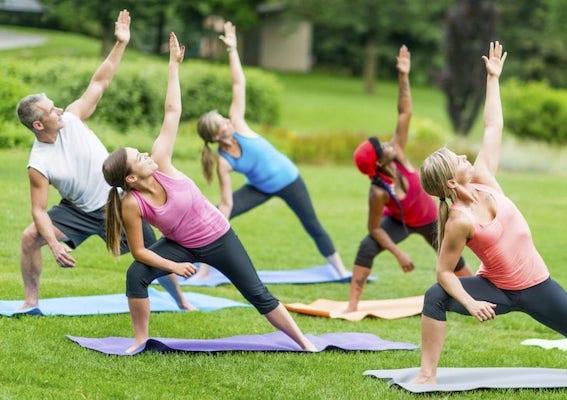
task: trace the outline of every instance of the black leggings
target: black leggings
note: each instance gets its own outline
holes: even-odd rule
[[[504,290],[498,288],[488,280],[479,276],[459,278],[466,292],[476,300],[490,302],[496,304],[495,314],[503,314],[514,311],[520,311],[526,313],[539,322],[567,337],[567,293],[557,282],[550,278],[532,287],[521,290]],[[451,311],[466,315],[470,315],[464,307],[444,290],[440,284],[434,284],[425,294],[423,314],[438,321],[446,321],[446,311]]]
[[[327,257],[335,253],[335,248],[330,238],[318,220],[307,189],[302,179],[299,175],[296,180],[279,191],[274,193],[265,193],[248,184],[245,185],[233,193],[233,206],[230,217],[231,219],[252,209],[262,204],[274,196],[282,198],[297,216],[305,229],[315,242],[320,253],[325,257]]]
[[[186,248],[175,242],[166,238],[162,238],[148,249],[163,257],[174,262],[202,262],[212,265],[227,277],[249,302],[263,315],[273,310],[279,305],[279,301],[271,294],[260,280],[247,253],[233,230],[229,229],[227,233],[212,243],[202,247],[190,249]],[[161,269],[148,266],[135,261],[128,270],[126,284],[126,295],[130,298],[148,298],[148,286],[154,279],[170,273]]]
[[[386,231],[393,242],[397,244],[413,233],[420,234],[436,251],[437,235],[437,221],[421,227],[414,227],[404,226],[401,222],[389,216],[384,216],[381,223],[381,228]],[[361,242],[355,260],[355,265],[368,268],[372,268],[372,264],[375,257],[385,249],[371,236],[367,235]],[[460,257],[454,271],[462,269],[465,265],[464,259]]]

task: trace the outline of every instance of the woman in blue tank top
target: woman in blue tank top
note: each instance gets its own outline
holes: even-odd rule
[[[236,46],[236,34],[234,25],[228,21],[224,27],[225,33],[219,37],[226,46],[229,58],[232,81],[232,101],[229,112],[229,118],[225,118],[215,110],[206,113],[199,119],[197,127],[198,133],[205,142],[202,154],[202,162],[204,174],[208,182],[212,181],[213,171],[216,160],[221,193],[220,211],[229,219],[244,213],[265,202],[273,196],[281,197],[298,217],[303,226],[315,242],[319,251],[342,277],[347,274],[342,261],[329,236],[319,222],[306,187],[295,165],[283,154],[278,151],[266,140],[250,128],[244,119],[246,106],[245,79]],[[233,193],[230,176],[232,170],[245,175],[247,180],[245,185]],[[218,143],[218,156],[209,148],[209,143]],[[202,268],[196,277],[201,277],[208,272]]]

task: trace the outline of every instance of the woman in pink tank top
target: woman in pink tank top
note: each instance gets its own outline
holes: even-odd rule
[[[503,120],[499,89],[499,79],[506,56],[500,43],[490,43],[489,57],[483,56],[487,72],[486,95],[484,114],[485,127],[482,147],[473,165],[463,156],[458,156],[446,148],[438,150],[426,159],[421,169],[421,178],[424,189],[430,194],[440,198],[439,215],[439,251],[437,265],[437,283],[426,292],[422,320],[422,352],[420,373],[414,378],[414,384],[436,383],[436,372],[444,342],[447,310],[473,316],[481,322],[494,319],[496,315],[516,311],[525,312],[538,321],[563,335],[567,335],[567,293],[559,284],[549,277],[548,269],[533,243],[528,225],[521,213],[504,194],[495,177],[498,166],[503,124]],[[483,262],[475,277],[458,278],[453,271],[453,266],[466,244]]]
[[[349,303],[345,312],[356,311],[366,282],[370,274],[374,258],[384,250],[389,251],[397,260],[403,272],[408,273],[414,269],[413,262],[409,255],[402,251],[397,245],[411,234],[416,233],[423,237],[431,247],[436,248],[436,233],[437,209],[433,200],[421,187],[418,171],[413,167],[405,155],[405,151],[409,130],[412,108],[409,79],[410,65],[410,51],[403,45],[398,52],[397,64],[399,85],[397,125],[393,139],[389,142],[381,144],[375,136],[359,144],[353,155],[354,161],[359,171],[371,179],[369,194],[368,233],[360,243],[354,264],[350,290]],[[463,277],[471,274],[465,263],[464,259],[460,258],[453,268]]]
[[[171,160],[181,114],[181,94],[179,80],[179,67],[185,51],[172,32],[170,36],[170,56],[167,95],[165,101],[165,115],[160,133],[153,145],[151,156],[132,148],[122,148],[112,153],[103,163],[103,171],[106,181],[112,186],[107,207],[106,220],[108,249],[117,254],[120,230],[125,230],[132,254],[136,261],[129,268],[126,281],[128,302],[134,330],[134,342],[126,352],[132,352],[148,340],[150,308],[147,287],[155,278],[172,273],[186,278],[195,273],[194,262],[201,261],[214,266],[227,277],[270,323],[293,339],[301,348],[316,352],[314,345],[305,337],[287,311],[261,282],[245,250],[226,219],[202,194],[194,182],[174,167]],[[144,247],[142,235],[142,219],[146,220],[159,229],[164,236],[148,249]],[[123,199],[119,194],[118,187],[125,192]]]

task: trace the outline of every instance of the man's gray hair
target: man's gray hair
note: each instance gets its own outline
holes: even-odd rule
[[[33,122],[40,120],[43,114],[43,110],[39,109],[36,105],[38,102],[46,98],[46,95],[43,93],[29,95],[20,100],[17,106],[17,114],[19,121],[29,129],[35,133],[33,126]]]

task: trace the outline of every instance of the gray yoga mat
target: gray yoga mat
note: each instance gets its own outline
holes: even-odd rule
[[[440,392],[464,391],[477,389],[534,388],[567,388],[567,369],[535,368],[438,368],[437,379],[437,384],[412,384],[411,382],[418,373],[420,368],[408,368],[406,369],[374,370],[365,371],[363,375],[384,379],[389,379],[389,385],[396,385],[414,393]]]

